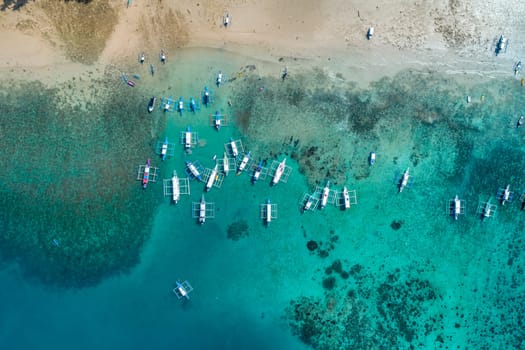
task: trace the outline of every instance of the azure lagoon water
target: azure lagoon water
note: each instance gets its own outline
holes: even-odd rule
[[[3,259],[0,296],[9,301],[0,312],[0,344],[17,349],[55,348],[102,349],[184,348],[203,349],[319,349],[470,348],[474,349],[521,348],[523,308],[523,219],[520,196],[525,189],[523,131],[514,124],[522,111],[525,92],[516,80],[466,82],[440,73],[404,72],[361,88],[347,73],[315,69],[295,71],[291,60],[288,79],[280,80],[280,65],[235,55],[221,50],[188,49],[172,54],[165,65],[156,64],[155,76],[148,75],[148,66],[107,67],[106,79],[83,87],[79,81],[53,90],[36,83],[2,87],[2,176],[0,255]],[[175,205],[163,196],[163,181],[175,170],[184,177],[185,160],[198,161],[208,169],[222,156],[230,137],[242,140],[244,148],[267,167],[285,157],[292,170],[287,182],[271,186],[269,176],[252,185],[249,173],[227,175],[221,186],[204,194],[215,206],[215,216],[200,226],[192,215],[192,203],[200,200],[205,184],[191,180],[191,191]],[[156,111],[149,115],[146,109],[149,97],[198,97],[206,84],[214,91],[214,103],[194,114]],[[357,204],[346,210],[330,204],[325,208],[301,213],[302,197],[329,182],[334,194],[346,186],[357,193]],[[136,171],[149,157],[159,170],[158,180],[142,190]],[[188,125],[199,134],[199,144],[188,154],[180,143],[180,134]],[[154,146],[167,136],[176,146],[174,156],[162,162]],[[188,280],[193,287],[189,300],[180,300],[171,292],[177,279]],[[260,206],[268,199],[277,205],[277,217],[267,226],[260,217]],[[465,203],[465,213],[456,220],[448,214],[448,201],[457,194]],[[209,118],[217,110],[226,115],[229,125],[215,131]],[[501,206],[495,194],[510,183],[514,202]],[[483,221],[478,208],[491,197],[497,214]],[[398,193],[399,175],[409,166],[413,179],[402,193]],[[140,76],[134,89],[119,82],[121,71]],[[219,69],[225,73],[225,85],[216,88],[214,78]],[[376,164],[368,165],[369,152],[377,152]]]

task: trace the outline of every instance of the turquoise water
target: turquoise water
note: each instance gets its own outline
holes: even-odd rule
[[[295,71],[289,61],[290,76],[285,82],[279,80],[280,63],[263,62],[222,51],[192,49],[178,52],[151,77],[146,67],[110,68],[106,79],[75,93],[90,93],[98,103],[78,106],[73,98],[35,84],[3,89],[2,110],[2,176],[1,296],[9,301],[0,312],[0,343],[12,348],[123,348],[127,349],[189,347],[197,349],[319,349],[466,348],[474,349],[521,348],[523,336],[523,221],[519,197],[523,190],[523,130],[514,128],[525,98],[517,80],[463,82],[434,73],[404,72],[360,88],[352,82],[350,72],[330,72],[319,69]],[[248,175],[228,175],[220,189],[213,188],[205,198],[215,204],[215,217],[200,227],[191,216],[192,201],[199,201],[204,184],[191,181],[191,193],[174,206],[162,197],[162,179],[170,177],[173,170],[184,175],[184,160],[198,160],[205,168],[214,166],[213,156],[221,157],[229,137],[240,138],[256,158],[269,162],[287,157],[292,172],[287,183],[270,186],[270,177],[252,186]],[[328,181],[339,191],[345,185],[357,191],[357,205],[344,212],[334,206],[301,214],[298,204],[303,195]],[[196,97],[206,83],[214,91],[216,104],[195,114],[144,112],[149,96]],[[155,143],[167,136],[175,143],[188,124],[199,133],[200,145],[187,155],[178,144],[174,156],[163,162],[155,155]],[[143,192],[136,178],[136,167],[148,158],[159,168],[159,180]],[[466,214],[456,222],[446,215],[446,202],[457,194],[466,201]],[[278,206],[278,218],[266,227],[259,218],[259,205],[269,199]],[[177,279],[188,280],[194,288],[189,301],[179,301],[171,291]],[[475,209],[490,196],[498,208],[495,217],[482,222]],[[234,123],[218,132],[209,126],[209,115],[219,109]],[[510,183],[515,201],[502,207],[494,197],[498,189]],[[398,195],[395,180],[409,166],[414,179],[410,187]],[[120,83],[118,70],[141,75],[134,90]],[[221,88],[213,87],[214,75],[221,69],[229,81]],[[378,153],[377,163],[370,168],[366,159],[372,149]]]

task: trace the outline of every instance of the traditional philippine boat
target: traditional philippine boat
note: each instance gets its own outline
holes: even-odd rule
[[[149,113],[153,112],[154,108],[155,108],[156,98],[157,97],[151,97],[151,98],[148,104],[148,111]]]
[[[330,195],[330,190],[329,186],[330,182],[328,180],[327,183],[325,187],[323,189],[321,196],[321,203],[320,205],[321,209],[325,207],[326,207],[328,201],[329,193]]]
[[[144,168],[143,179],[142,181],[143,185],[143,189],[146,189],[147,186],[149,181],[150,170],[151,166],[150,163],[150,159],[148,159],[147,164]]]
[[[399,192],[400,194],[407,185],[410,177],[409,171],[409,168],[407,168],[403,174],[403,175],[399,184]]]
[[[168,144],[168,137],[166,137],[164,143],[162,144],[161,151],[161,159],[164,161],[166,159],[169,142]]]
[[[200,173],[193,163],[189,161],[186,161],[186,164],[188,169],[193,177],[198,180],[201,181],[201,175]]]
[[[216,164],[214,168],[212,170],[209,176],[208,180],[206,184],[206,188],[204,189],[208,192],[213,186],[216,179],[217,181],[218,173],[218,164]]]
[[[236,175],[240,175],[242,173],[249,161],[251,156],[251,151],[249,151],[249,152],[245,154],[238,168],[237,173]]]
[[[235,140],[232,139],[234,138],[230,138],[230,145],[232,152],[233,157],[237,157],[239,153],[238,150]]]
[[[272,185],[274,185],[278,183],[282,176],[284,172],[286,164],[286,158],[284,158],[279,164],[276,170],[275,171],[274,176],[272,180]]]
[[[224,152],[223,165],[223,169],[225,176],[228,176],[229,172],[229,160],[228,156],[226,152]]]
[[[343,189],[344,209],[349,209],[350,207],[350,198],[348,190],[346,186],[344,186]]]
[[[252,183],[255,184],[258,180],[260,177],[262,171],[263,163],[264,162],[260,161],[255,169],[252,179]]]
[[[199,222],[200,224],[204,224],[206,220],[206,203],[205,198],[203,193],[201,199],[199,206]]]
[[[171,179],[172,185],[172,199],[175,204],[177,204],[180,199],[180,193],[181,195],[180,186],[180,181],[177,175],[176,171],[175,170]]]

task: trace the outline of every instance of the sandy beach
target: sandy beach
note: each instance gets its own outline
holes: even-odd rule
[[[329,0],[320,2],[311,0],[281,2],[276,0],[258,1],[133,1],[128,9],[124,1],[95,0],[91,5],[69,3],[63,7],[79,7],[78,13],[82,13],[82,6],[99,6],[104,3],[111,8],[116,19],[104,33],[76,33],[81,41],[86,34],[103,47],[99,54],[87,64],[79,57],[72,59],[67,46],[75,45],[65,39],[59,28],[60,18],[53,18],[41,3],[29,3],[16,11],[7,9],[0,14],[0,69],[5,77],[21,79],[37,79],[50,83],[67,80],[87,72],[102,72],[105,65],[119,63],[133,64],[139,51],[157,56],[161,48],[165,48],[171,57],[176,57],[178,49],[185,47],[204,47],[217,48],[241,54],[281,66],[288,65],[291,72],[309,66],[325,67],[334,72],[339,72],[362,84],[407,68],[435,70],[456,74],[496,77],[512,74],[513,65],[524,49],[525,41],[517,35],[525,29],[521,19],[525,13],[525,5],[518,2],[497,1],[490,4],[481,0],[412,2],[408,1],[357,1]],[[501,33],[509,37],[509,49],[496,58],[494,51],[496,42]],[[98,20],[108,20],[94,13],[88,20],[88,25],[98,28]],[[231,15],[231,24],[227,29],[221,24],[226,13]],[[367,41],[366,34],[369,27],[375,27],[373,39]]]

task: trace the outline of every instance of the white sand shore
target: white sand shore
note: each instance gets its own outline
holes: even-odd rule
[[[40,22],[44,15],[37,5],[31,3],[16,12],[8,11],[0,13],[0,69],[3,77],[22,79],[37,79],[52,84],[89,72],[103,72],[102,67],[110,63],[135,60],[138,52],[145,51],[155,55],[164,47],[173,55],[178,48],[186,46],[219,48],[290,67],[291,71],[314,65],[327,68],[334,72],[341,72],[349,78],[364,84],[385,75],[391,75],[405,68],[437,70],[453,74],[493,77],[512,76],[513,63],[525,49],[525,40],[519,36],[524,30],[525,3],[501,0],[488,2],[481,0],[422,1],[308,0],[271,0],[259,1],[253,0],[153,1],[135,0],[128,10],[124,1],[110,1],[119,10],[119,20],[95,67],[70,62],[63,52],[63,45],[51,28],[29,28],[23,24],[32,18]],[[494,52],[495,42],[501,33],[510,38],[509,50],[496,58]],[[227,11],[233,20],[228,28],[222,27],[222,17]],[[375,35],[369,42],[365,37],[369,26],[375,27]]]

